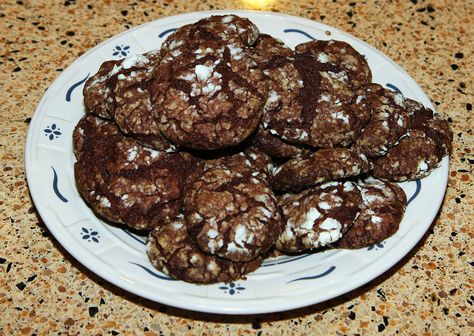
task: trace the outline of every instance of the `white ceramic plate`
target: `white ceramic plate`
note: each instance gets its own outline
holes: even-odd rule
[[[441,166],[424,180],[401,184],[410,202],[398,232],[382,243],[359,250],[329,250],[325,252],[294,257],[284,257],[268,260],[245,280],[227,284],[195,285],[173,280],[152,268],[145,253],[144,238],[102,222],[86,205],[77,192],[73,170],[72,131],[84,112],[82,89],[84,81],[97,71],[103,61],[157,49],[169,33],[181,26],[212,14],[234,13],[249,18],[264,32],[280,38],[291,47],[311,39],[335,39],[347,41],[366,57],[372,70],[374,81],[434,108],[421,89],[410,76],[392,61],[374,48],[351,36],[328,26],[309,20],[281,14],[240,11],[203,12],[180,15],[157,20],[117,35],[94,48],[79,58],[60,75],[47,91],[38,106],[31,122],[26,145],[26,172],[31,195],[42,218],[57,240],[81,263],[106,280],[137,295],[162,303],[191,310],[224,314],[246,314],[265,313],[293,309],[331,299],[363,285],[386,271],[410,251],[430,226],[440,206],[446,187],[448,172],[448,158],[443,159]]]

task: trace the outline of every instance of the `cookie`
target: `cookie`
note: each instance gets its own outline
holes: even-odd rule
[[[163,56],[178,49],[183,46],[187,47],[197,42],[208,41],[213,41],[221,45],[231,44],[240,48],[244,48],[255,43],[259,35],[259,30],[251,21],[245,18],[230,14],[232,15],[219,16],[218,15],[205,18],[193,23],[181,27],[167,38],[163,43],[161,47],[161,51]]]
[[[339,240],[352,224],[359,214],[362,200],[360,193],[353,182],[329,182],[304,191],[298,194],[286,194],[281,197],[279,203],[281,206],[286,222],[284,230],[278,238],[275,246],[279,250],[285,252],[299,252],[308,249],[317,248],[331,244]]]
[[[349,44],[347,42],[334,40],[316,40],[300,44],[295,48],[295,52],[300,54],[307,53],[311,53],[322,63],[338,64],[341,68],[341,75],[345,74],[348,78],[350,85],[355,88],[367,85],[372,82],[372,75],[371,70],[364,56],[358,52]]]
[[[188,282],[202,284],[209,284],[219,282],[231,282],[242,278],[247,274],[257,269],[262,262],[262,258],[258,257],[249,262],[233,262],[201,251],[196,245],[194,241],[189,235],[184,221],[181,217],[166,225],[156,228],[150,232],[147,242],[147,254],[151,262],[157,269],[174,278]]]
[[[276,158],[295,158],[308,151],[304,147],[290,144],[282,140],[279,136],[271,134],[269,131],[260,126],[258,130],[255,134],[252,139],[252,144],[259,149],[265,153]]]
[[[104,118],[111,119],[112,117],[111,113],[107,109],[106,104],[107,98],[110,93],[110,91],[106,84],[108,78],[111,71],[119,67],[122,61],[122,60],[112,60],[108,61],[105,61],[100,67],[97,73],[95,74],[86,81],[83,90],[84,101],[87,112]]]
[[[134,137],[143,144],[159,150],[175,151],[176,149],[161,133],[155,120],[151,113],[152,107],[148,87],[151,73],[154,68],[160,61],[159,51],[152,51],[142,55],[133,55],[128,57],[117,67],[110,72],[106,83],[109,93],[106,103],[106,107],[113,119],[124,133]]]
[[[364,247],[381,242],[395,233],[398,229],[406,207],[406,196],[403,190],[397,185],[393,183],[379,181],[371,179],[364,182],[360,182],[356,185],[360,191],[362,198],[362,205],[360,213],[354,223],[343,236],[335,245],[337,247],[355,249]]]
[[[289,81],[295,87],[294,100],[289,104],[291,108],[284,110],[278,107],[279,93],[271,94],[269,100],[276,100],[276,104],[270,105],[272,112],[264,115],[264,125],[271,133],[279,136],[284,140],[291,143],[311,146],[317,148],[328,148],[350,145],[358,136],[369,119],[370,111],[362,106],[366,100],[364,95],[356,95],[355,91],[359,88],[350,79],[350,75],[345,67],[335,61],[338,59],[314,51],[317,43],[310,42],[306,44],[297,46],[292,64],[299,76],[299,81]]]
[[[197,46],[184,49],[180,55],[171,61],[163,62],[155,68],[151,84],[151,90],[154,115],[161,131],[172,143],[194,149],[209,150],[224,148],[236,145],[242,142],[255,131],[259,124],[262,113],[262,108],[267,96],[267,87],[262,72],[254,61],[240,48],[231,45],[227,45],[214,49]]]
[[[188,179],[186,183],[184,205],[186,222],[190,233],[201,250],[234,261],[250,261],[269,249],[274,243],[282,228],[282,222],[276,198],[269,186],[259,160],[254,160],[251,154],[242,153],[228,157],[200,162],[197,166],[193,177]]]
[[[440,161],[438,154],[438,149],[436,143],[432,138],[427,136],[425,132],[419,129],[412,129],[402,138],[398,144],[390,148],[384,156],[376,158],[371,161],[373,166],[372,171],[373,176],[384,180],[401,182],[404,181],[419,179],[429,175],[432,170],[437,167]]]
[[[440,162],[444,156],[451,154],[453,134],[448,122],[442,118],[439,114],[430,109],[423,106],[422,104],[411,99],[406,99],[405,102],[410,118],[410,129],[419,129],[421,130],[436,143],[437,151],[437,156]]]
[[[296,115],[301,108],[298,99],[298,95],[303,83],[299,74],[293,63],[293,51],[282,42],[266,34],[261,34],[253,47],[248,49],[249,54],[257,63],[263,71],[269,86],[269,93],[265,104],[262,118],[262,122],[254,138],[256,146],[268,154],[279,158],[293,157],[303,152],[302,148],[285,142],[276,132],[269,127],[271,123],[273,114],[278,113],[280,117]]]
[[[305,154],[298,158],[292,159],[277,167],[273,171],[273,176],[271,180],[272,187],[277,189],[286,191],[293,190],[300,190],[322,182],[331,181],[343,178],[356,176],[369,172],[369,163],[365,155],[356,153],[356,152],[346,148],[330,148],[328,149],[321,149],[315,152]]]
[[[178,214],[182,204],[182,194],[184,173],[193,161],[188,154],[180,153],[167,153],[143,147],[134,139],[125,137],[112,122],[102,120],[96,117],[89,115],[80,120],[73,133],[73,139],[77,160],[74,167],[77,188],[80,194],[93,210],[105,219],[137,229],[149,229],[170,221]]]
[[[354,145],[356,149],[370,158],[373,158],[385,155],[389,148],[397,144],[401,137],[405,135],[410,126],[410,119],[403,96],[399,93],[395,93],[374,83],[369,85],[365,88],[367,100],[372,110],[370,121],[365,127]]]

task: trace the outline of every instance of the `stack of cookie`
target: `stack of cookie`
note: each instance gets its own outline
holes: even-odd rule
[[[149,231],[147,253],[155,267],[175,278],[195,283],[227,282],[235,280],[256,269],[274,248],[283,253],[294,253],[323,247],[358,248],[379,242],[396,232],[406,207],[406,197],[402,189],[390,181],[403,181],[421,178],[429,174],[450,151],[452,136],[449,126],[440,116],[420,104],[372,83],[371,71],[364,57],[348,44],[340,41],[313,41],[299,45],[293,50],[269,35],[261,34],[255,25],[247,19],[233,15],[209,17],[181,28],[167,38],[159,50],[114,61],[104,62],[97,73],[85,83],[84,96],[87,113],[74,130],[75,172],[78,190],[87,203],[103,218],[136,229]]]

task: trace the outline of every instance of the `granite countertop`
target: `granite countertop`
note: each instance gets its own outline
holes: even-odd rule
[[[409,335],[470,335],[474,333],[473,297],[474,259],[470,242],[473,236],[473,183],[474,143],[472,134],[473,72],[474,2],[449,0],[441,1],[345,1],[231,0],[145,1],[91,1],[7,0],[0,3],[0,139],[1,157],[0,216],[1,220],[0,281],[0,335],[78,334],[205,335],[225,334],[254,335],[367,335],[379,333]],[[185,12],[230,8],[241,9],[261,9],[291,14],[316,20],[348,32],[377,48],[403,67],[419,84],[438,109],[449,121],[454,133],[454,140],[447,192],[441,209],[431,227],[415,248],[393,268],[368,284],[337,299],[293,311],[256,316],[221,316],[180,310],[143,299],[106,282],[79,264],[52,236],[39,216],[29,194],[24,168],[24,146],[29,123],[39,101],[51,82],[79,56],[98,43],[116,34],[148,21]]]

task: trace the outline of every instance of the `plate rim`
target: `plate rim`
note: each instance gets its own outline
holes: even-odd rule
[[[435,210],[425,221],[430,224],[417,235],[404,238],[401,248],[396,251],[392,248],[381,257],[370,263],[371,268],[378,266],[377,271],[371,273],[369,278],[345,286],[338,290],[335,296],[331,291],[315,299],[307,298],[302,301],[291,301],[285,300],[286,304],[274,305],[269,304],[265,307],[258,305],[252,310],[248,304],[244,308],[233,305],[226,307],[220,305],[210,306],[212,302],[228,301],[230,299],[206,298],[202,304],[198,303],[191,304],[173,297],[158,298],[139,287],[134,287],[118,276],[118,272],[101,260],[93,260],[97,257],[73,239],[68,241],[62,233],[69,234],[63,226],[53,225],[52,214],[42,206],[36,206],[41,203],[40,190],[34,177],[34,168],[31,157],[33,152],[33,137],[37,127],[39,117],[42,107],[60,79],[63,73],[60,73],[54,80],[43,94],[36,107],[29,126],[26,141],[24,155],[25,169],[28,186],[32,200],[41,218],[59,244],[79,263],[97,276],[132,294],[137,295],[155,302],[183,309],[216,314],[228,314],[232,315],[241,314],[256,314],[271,313],[296,309],[323,302],[339,297],[374,280],[401,261],[421,240],[433,222],[441,206],[446,193],[449,171],[449,157],[445,158],[437,169],[447,166],[440,177],[443,183],[438,186],[443,189],[433,202]],[[90,55],[112,40],[122,37],[147,26],[155,24],[160,21],[166,22],[179,18],[180,20],[195,19],[208,15],[236,14],[243,16],[250,14],[260,16],[272,16],[278,18],[285,18],[310,26],[315,24],[336,32],[356,41],[383,57],[399,70],[403,76],[412,82],[417,90],[417,95],[422,95],[434,111],[435,108],[420,86],[404,69],[385,54],[359,38],[334,27],[307,18],[281,13],[250,10],[211,10],[185,13],[159,18],[139,25],[110,37],[93,47],[77,58],[65,69],[74,73],[81,62]],[[271,301],[267,298],[240,299],[233,302],[244,302]],[[393,254],[397,256],[389,258],[391,262],[386,262],[387,257]],[[277,301],[281,301],[281,295]]]

